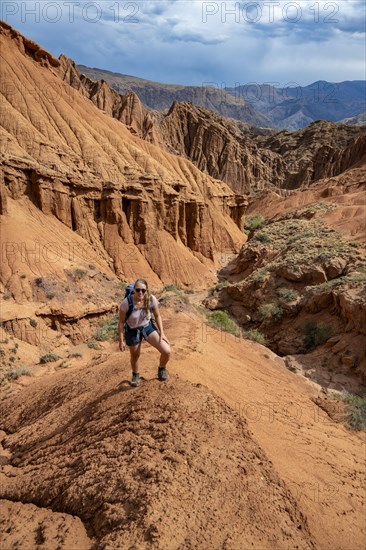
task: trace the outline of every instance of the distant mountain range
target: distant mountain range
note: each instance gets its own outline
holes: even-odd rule
[[[106,80],[118,93],[135,92],[148,108],[159,111],[169,109],[174,101],[183,102],[190,102],[198,106],[207,108],[220,115],[238,120],[258,127],[283,128],[291,131],[303,128],[316,120],[321,119],[337,122],[357,116],[366,111],[366,81],[348,81],[337,83],[318,81],[304,87],[299,86],[282,88],[278,88],[268,85],[259,85],[253,84],[222,89],[206,86],[188,86],[159,83],[96,68],[91,68],[78,64],[79,71],[94,80]]]

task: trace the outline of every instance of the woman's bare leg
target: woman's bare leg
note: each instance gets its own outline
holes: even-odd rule
[[[150,344],[157,349],[160,353],[160,362],[159,367],[166,367],[167,364],[170,358],[170,352],[171,354],[170,345],[163,339],[159,344],[159,335],[158,331],[154,331],[147,336],[146,340]]]
[[[139,360],[141,349],[141,341],[135,346],[129,346],[130,356],[131,368],[134,373],[138,373],[139,371]]]

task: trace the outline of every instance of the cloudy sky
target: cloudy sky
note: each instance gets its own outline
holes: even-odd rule
[[[292,83],[306,85],[318,80],[336,81],[365,79],[365,9],[363,0],[295,0],[265,0],[234,2],[230,1],[172,0],[128,1],[103,0],[95,1],[13,1],[1,0],[1,18],[57,56],[63,53],[78,63],[166,83],[201,85],[205,83],[230,86],[248,83],[271,83],[282,86]]]

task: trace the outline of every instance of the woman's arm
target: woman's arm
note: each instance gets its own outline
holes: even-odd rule
[[[125,347],[124,336],[124,325],[126,317],[126,312],[122,311],[121,307],[120,309],[119,307],[119,312],[118,331],[118,335],[119,347],[121,351],[124,351],[126,346]]]

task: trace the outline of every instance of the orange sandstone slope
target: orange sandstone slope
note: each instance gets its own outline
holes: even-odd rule
[[[81,93],[62,81],[59,75],[59,61],[2,22],[0,27],[2,92],[1,99],[1,147],[5,189],[2,193],[2,212],[5,222],[5,242],[11,242],[18,250],[23,246],[33,249],[35,235],[41,234],[41,246],[50,243],[50,236],[63,239],[63,231],[76,247],[79,238],[73,239],[67,230],[73,231],[91,246],[107,271],[110,267],[121,278],[128,279],[138,274],[146,276],[155,284],[163,282],[204,285],[215,280],[215,267],[222,252],[237,252],[246,239],[239,228],[247,200],[241,195],[237,195],[224,183],[200,172],[190,161],[174,156],[131,134],[125,125],[102,112]],[[21,273],[12,271],[11,262],[7,256],[4,271],[0,273],[4,286],[10,277],[20,277]],[[27,278],[39,271],[32,253],[22,267]],[[31,225],[30,240],[26,232],[18,233],[18,225]],[[8,214],[7,201],[14,216]],[[58,269],[66,267],[60,262]]]
[[[365,244],[366,240],[366,162],[362,161],[359,166],[353,167],[334,177],[321,179],[314,184],[294,191],[287,191],[284,195],[271,191],[265,191],[251,201],[246,213],[248,216],[260,212],[265,218],[272,218],[290,211],[294,211],[309,205],[322,202],[331,204],[332,208],[325,214],[321,216],[326,224],[342,232],[345,238],[359,241]]]
[[[2,402],[1,438],[0,455],[4,465],[0,479],[2,520],[8,546],[31,538],[28,521],[9,530],[18,511],[42,532],[50,550],[57,547],[55,540],[77,540],[79,548],[205,548],[235,550],[239,548],[274,549],[316,548],[320,550],[355,550],[365,546],[364,438],[332,420],[317,404],[318,388],[286,369],[282,360],[262,346],[207,327],[199,314],[189,310],[179,312],[167,307],[164,314],[166,330],[172,344],[171,380],[163,387],[156,379],[156,357],[145,343],[142,347],[141,363],[142,385],[134,391],[129,386],[130,369],[128,355],[117,352],[117,344],[111,344],[103,358],[90,359],[87,365],[63,369],[51,376],[31,380],[28,386]]]
[[[27,523],[12,530],[10,501],[16,502],[23,517],[31,516],[33,525],[38,520],[41,532],[46,510],[55,523],[54,533],[44,528],[47,548],[71,550],[66,541],[56,547],[56,535],[64,537],[59,518],[63,514],[76,548],[85,548],[85,532],[75,516],[80,517],[90,537],[89,548],[130,549],[223,549],[253,548],[266,550],[290,548],[309,550],[316,548],[305,517],[293,496],[251,434],[245,421],[221,399],[200,384],[193,384],[175,377],[164,386],[156,380],[144,380],[140,388],[133,392],[125,378],[129,371],[121,368],[121,354],[112,354],[106,363],[43,378],[3,404],[2,426],[8,434],[3,441],[9,460],[0,473],[1,497],[6,500],[2,520],[7,548],[15,548],[20,541],[31,539]]]

